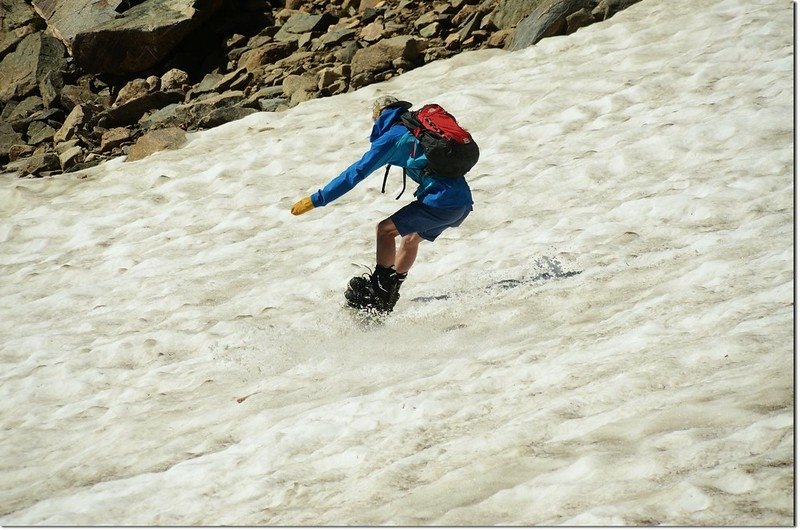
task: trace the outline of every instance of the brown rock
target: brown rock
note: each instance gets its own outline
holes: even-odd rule
[[[75,106],[85,104],[93,104],[104,108],[110,106],[110,96],[92,92],[85,83],[80,85],[65,85],[61,90],[59,96],[59,101],[62,107],[68,111],[72,110]]]
[[[282,86],[284,95],[289,98],[294,102],[299,102],[310,98],[302,99],[307,95],[318,90],[318,83],[317,76],[313,74],[303,74],[301,75],[289,75],[284,78]],[[307,93],[304,95],[294,95],[298,93]]]
[[[131,125],[135,123],[148,112],[183,100],[184,94],[180,91],[158,91],[147,93],[106,110],[100,115],[98,123],[105,127],[111,127],[127,125]]]
[[[362,12],[362,13],[368,9],[374,8],[383,0],[361,0],[357,11]]]
[[[8,157],[11,162],[15,161],[32,155],[35,150],[33,146],[24,144],[17,144],[11,146],[8,151]]]
[[[639,2],[641,0],[601,0],[592,11],[592,15],[596,18],[601,18],[602,20],[606,20],[618,12],[629,7],[634,4]]]
[[[100,152],[106,152],[116,148],[132,139],[132,134],[129,129],[122,127],[116,127],[104,132],[101,138],[100,147]]]
[[[373,43],[378,41],[384,37],[385,27],[381,21],[374,21],[361,29],[359,36],[362,40],[369,43]]]
[[[41,176],[41,174],[48,171],[52,171],[60,169],[60,161],[58,155],[52,152],[43,152],[41,153],[35,153],[26,160],[24,162],[20,167],[20,171],[22,175]]]
[[[176,149],[184,145],[186,138],[186,134],[181,128],[171,127],[148,132],[137,140],[128,152],[127,159],[128,162],[140,160],[158,151]]]
[[[84,160],[85,154],[84,150],[78,146],[73,146],[58,154],[59,163],[62,171],[68,171]]]
[[[586,27],[594,22],[594,18],[590,10],[586,8],[584,8],[568,16],[566,20],[567,24],[567,33],[572,33],[583,27]]]
[[[161,76],[161,86],[163,90],[182,90],[185,85],[189,83],[189,76],[185,71],[175,68],[168,71]]]
[[[421,52],[427,47],[427,43],[423,40],[410,36],[400,36],[389,39],[385,39],[374,45],[358,50],[355,54],[352,61],[352,75],[357,76],[361,74],[381,72],[390,68],[393,60],[401,58],[411,61],[416,60]]]
[[[151,91],[149,84],[145,79],[134,79],[126,84],[120,90],[114,103],[115,107],[121,105],[127,102],[144,96]]]
[[[75,137],[75,136],[82,126],[87,123],[91,114],[91,111],[89,107],[85,105],[79,105],[74,107],[64,122],[62,126],[54,135],[53,139],[55,143],[67,141]]]
[[[291,55],[297,48],[296,42],[273,42],[245,52],[241,56],[238,61],[237,66],[239,69],[244,68],[252,72],[256,71],[265,65],[272,64]]]
[[[27,96],[34,92],[45,75],[61,72],[65,68],[64,49],[63,45],[54,38],[45,33],[41,32],[29,35],[20,42],[15,51],[9,54],[0,61],[0,102]]]

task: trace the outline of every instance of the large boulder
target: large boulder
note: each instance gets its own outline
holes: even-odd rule
[[[492,13],[492,21],[497,28],[502,29],[506,29],[514,27],[528,16],[546,0],[499,0],[496,7]]]
[[[567,34],[567,17],[583,9],[589,9],[593,7],[592,0],[544,0],[536,9],[518,25],[510,42],[508,48],[513,51],[522,49],[537,43],[542,39],[556,35]]]
[[[127,74],[145,71],[159,63],[193,30],[220,6],[222,0],[148,0],[126,11],[122,16],[76,34],[72,43],[72,53],[78,65],[88,72],[101,73]]]
[[[39,32],[28,35],[18,45],[15,51],[7,55],[0,63],[0,104],[13,98],[22,98],[31,94],[38,89],[41,82],[55,78],[60,80],[62,71],[66,68],[65,51],[64,47],[58,40],[43,32]]]
[[[124,0],[109,0],[88,2],[84,0],[33,0],[32,4],[34,8],[47,23],[50,32],[64,43],[68,50],[72,50],[72,43],[78,34],[113,20],[120,14],[116,10]]]

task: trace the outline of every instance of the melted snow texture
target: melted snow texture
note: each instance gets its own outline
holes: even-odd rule
[[[306,103],[284,113],[262,113],[191,137],[187,147],[128,164],[119,159],[80,174],[37,180],[0,179],[0,379],[0,524],[29,525],[793,525],[793,61],[791,3],[760,0],[644,1],[611,20],[515,53],[494,50],[464,54],[353,93]],[[470,177],[477,202],[473,216],[432,245],[424,244],[394,315],[383,324],[364,328],[341,307],[345,281],[373,260],[374,224],[398,207],[375,176],[335,203],[296,218],[287,213],[293,201],[317,189],[364,152],[371,100],[380,93],[397,93],[418,104],[436,100],[458,115],[480,142],[483,158]]]

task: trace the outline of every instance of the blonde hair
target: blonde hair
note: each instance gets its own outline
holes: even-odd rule
[[[380,114],[386,107],[399,102],[400,100],[393,96],[389,95],[381,96],[374,100],[372,108],[373,120],[377,119]]]

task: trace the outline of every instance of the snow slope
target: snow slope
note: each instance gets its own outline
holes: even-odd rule
[[[498,50],[469,53],[339,97],[310,101],[284,113],[263,113],[195,135],[185,148],[131,163],[117,160],[78,174],[37,180],[0,176],[0,525],[793,525],[793,83],[792,4],[770,0],[644,0],[610,20],[513,54]],[[463,226],[422,247],[395,313],[385,325],[364,329],[341,306],[345,281],[374,260],[374,225],[409,199],[393,201],[399,170],[382,196],[378,173],[330,206],[293,218],[288,207],[338,174],[366,148],[372,98],[385,93],[446,106],[475,134],[483,153],[472,175],[476,210]]]

